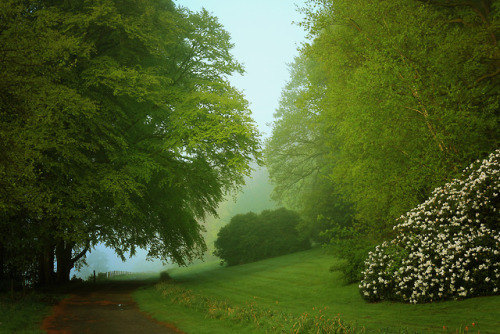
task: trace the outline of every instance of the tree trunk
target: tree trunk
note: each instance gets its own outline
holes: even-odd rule
[[[70,273],[73,268],[75,263],[82,257],[85,255],[89,248],[89,245],[85,248],[73,258],[73,250],[76,244],[74,242],[70,242],[61,240],[57,245],[56,249],[57,265],[57,284],[68,283],[70,280]]]
[[[39,269],[40,273],[39,278],[39,286],[48,286],[53,284],[55,276],[54,267],[54,247],[52,243],[47,243],[43,248],[41,255],[40,253]]]
[[[59,284],[64,283],[68,283],[70,279],[70,273],[73,266],[72,257],[71,259],[74,243],[71,242],[59,241],[56,247],[57,267],[57,283]]]
[[[5,251],[3,246],[0,242],[0,283],[5,279],[4,264]]]

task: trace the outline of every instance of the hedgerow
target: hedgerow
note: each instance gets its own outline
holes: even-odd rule
[[[368,255],[363,273],[363,278],[359,286],[361,294],[368,301],[393,300],[414,303],[430,302],[438,300],[467,298],[468,297],[498,294],[500,285],[500,216],[499,212],[500,172],[500,149],[482,161],[477,161],[464,170],[462,178],[454,180],[442,187],[435,189],[429,199],[400,218],[398,223],[394,228],[397,233],[393,240],[384,242]]]

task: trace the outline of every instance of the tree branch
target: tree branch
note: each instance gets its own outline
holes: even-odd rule
[[[84,249],[73,258],[71,259],[71,263],[73,264],[85,255],[90,248],[90,247],[88,244]]]
[[[482,76],[476,80],[476,84],[483,80],[485,80],[485,79],[493,77],[499,74],[500,74],[500,68],[498,69],[494,72],[492,73],[486,74]]]

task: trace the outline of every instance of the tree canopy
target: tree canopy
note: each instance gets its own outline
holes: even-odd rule
[[[302,202],[301,211],[307,211],[312,220],[328,222],[321,228],[336,232],[332,240],[336,243],[342,236],[357,236],[359,243],[375,244],[392,236],[394,219],[429,197],[432,190],[459,175],[460,170],[478,158],[482,158],[499,147],[500,50],[497,41],[499,32],[500,8],[496,1],[462,2],[458,1],[374,0],[367,1],[313,0],[303,10],[306,19],[302,24],[309,33],[310,42],[302,47],[300,55],[291,66],[291,81],[284,89],[280,106],[276,113],[273,134],[266,144],[266,157],[272,179],[276,185],[275,196],[289,207]]]
[[[260,158],[259,137],[244,96],[228,83],[228,76],[243,69],[230,52],[232,46],[229,35],[215,18],[205,11],[194,13],[167,0],[121,1],[8,1],[0,4],[0,168],[0,276],[17,263],[15,253],[38,269],[39,281],[46,284],[54,280],[53,265],[56,255],[58,281],[67,280],[75,261],[97,242],[103,242],[122,256],[138,247],[149,249],[149,256],[184,263],[206,250],[198,221],[208,213],[214,214],[218,203],[227,192],[238,187],[250,170],[250,162]],[[25,272],[26,266],[9,272]]]

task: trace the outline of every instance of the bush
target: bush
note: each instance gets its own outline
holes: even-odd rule
[[[397,233],[396,238],[377,246],[375,251],[369,253],[360,287],[361,295],[369,301],[378,301],[383,299],[396,300],[413,303],[429,302],[446,299],[458,299],[476,296],[498,294],[500,283],[500,216],[499,212],[500,164],[500,149],[481,162],[477,161],[464,171],[462,179],[456,179],[441,188],[437,188],[427,201],[400,218],[400,223],[394,227]]]
[[[306,249],[310,247],[307,237],[302,237],[298,232],[296,228],[301,220],[298,213],[282,208],[273,211],[267,210],[258,215],[254,213],[241,214],[233,217],[228,225],[224,226],[219,232],[215,245],[215,249],[214,254],[220,258],[229,265],[234,265],[252,262],[267,258],[286,254]]]
[[[345,227],[333,226],[321,234],[329,237],[330,241],[325,246],[336,258],[340,258],[341,260],[331,267],[329,271],[340,271],[343,275],[346,284],[358,282],[362,279],[362,272],[364,268],[364,262],[370,250],[374,250],[374,245],[368,240],[361,235],[352,227]]]
[[[167,282],[171,280],[171,277],[167,271],[163,271],[161,272],[160,273],[160,282]]]
[[[346,284],[350,284],[358,282],[362,279],[362,274],[364,267],[364,262],[369,252],[374,247],[368,246],[363,247],[355,245],[354,247],[348,247],[342,251],[342,255],[337,255],[340,253],[334,253],[336,257],[341,259],[337,264],[330,266],[330,271],[334,272],[338,271],[342,273],[344,282]]]

